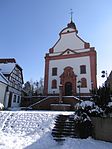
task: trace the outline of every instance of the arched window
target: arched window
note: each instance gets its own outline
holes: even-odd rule
[[[81,81],[81,86],[82,88],[86,88],[87,86],[87,82],[86,78],[82,78]]]
[[[57,80],[52,80],[52,89],[58,88],[57,87]]]

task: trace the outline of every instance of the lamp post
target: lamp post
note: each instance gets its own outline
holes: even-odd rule
[[[79,99],[80,97],[80,91],[81,85],[81,81],[80,80],[76,83],[78,83],[78,86],[77,86],[79,89]]]

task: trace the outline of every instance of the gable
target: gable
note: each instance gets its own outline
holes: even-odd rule
[[[76,54],[78,53],[70,49],[68,49],[66,50],[59,55],[67,55],[72,54]]]
[[[12,79],[16,79],[16,81],[21,82],[19,83],[23,84],[23,78],[22,69],[19,69],[18,65],[16,64],[15,68],[13,70],[10,75],[10,78],[8,79],[14,78]]]
[[[64,50],[68,49],[76,50],[79,49],[84,49],[85,45],[84,47],[85,43],[80,37],[79,38],[75,32],[68,32],[70,33],[61,34],[60,38],[54,46],[53,49],[54,47],[54,52],[66,51]]]

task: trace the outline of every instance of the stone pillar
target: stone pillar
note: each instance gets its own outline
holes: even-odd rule
[[[59,101],[60,105],[62,102],[63,104],[62,97],[63,85],[61,83],[59,86]]]

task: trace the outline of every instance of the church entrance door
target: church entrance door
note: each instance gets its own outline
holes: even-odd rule
[[[68,96],[72,96],[72,83],[70,82],[66,82],[65,85],[65,95]]]

